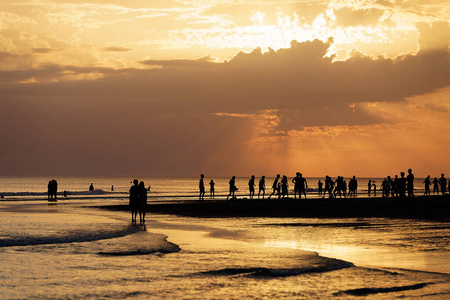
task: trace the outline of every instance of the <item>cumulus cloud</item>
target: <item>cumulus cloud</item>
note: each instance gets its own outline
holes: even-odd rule
[[[2,171],[12,175],[18,169],[38,173],[60,173],[81,174],[87,171],[92,174],[142,174],[149,172],[154,175],[188,175],[208,169],[221,174],[228,174],[233,171],[234,164],[246,165],[242,153],[253,153],[249,143],[260,138],[270,140],[275,136],[293,137],[317,135],[315,128],[326,128],[328,136],[335,132],[332,128],[356,128],[354,132],[360,132],[364,126],[378,126],[392,122],[375,104],[383,102],[404,108],[408,98],[432,92],[450,85],[450,63],[448,53],[426,45],[436,45],[435,41],[422,37],[422,45],[429,50],[394,58],[372,57],[360,53],[345,61],[337,61],[326,55],[333,44],[332,38],[326,41],[292,42],[289,48],[264,52],[259,48],[247,53],[242,51],[226,62],[215,62],[209,57],[198,60],[143,60],[141,66],[152,66],[148,69],[116,69],[91,66],[81,67],[50,65],[18,71],[5,70],[0,72],[2,100],[0,114],[0,126],[7,129],[0,134],[3,144],[0,148]],[[422,34],[445,31],[442,26],[421,27]],[[10,53],[0,53],[0,60],[6,61],[18,58]],[[86,76],[81,80],[60,80],[68,76]],[[433,105],[423,105],[432,113]],[[95,80],[85,80],[94,75]],[[20,82],[36,82],[27,85]]]

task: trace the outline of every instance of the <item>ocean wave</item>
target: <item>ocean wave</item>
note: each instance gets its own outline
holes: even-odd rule
[[[86,242],[121,237],[138,232],[140,229],[134,226],[127,226],[116,230],[104,231],[87,231],[83,232],[79,231],[69,232],[66,234],[58,236],[28,236],[26,235],[18,237],[6,237],[0,238],[0,247],[27,246],[36,245],[53,244],[57,244],[79,242]]]
[[[355,267],[352,263],[340,260],[331,259],[328,263],[320,266],[311,266],[300,268],[291,268],[287,269],[279,268],[250,267],[251,268],[226,268],[217,270],[213,270],[196,273],[193,275],[214,276],[240,276],[256,278],[276,278],[285,277],[296,276],[304,274],[319,273],[328,272],[342,269],[346,268]]]
[[[410,285],[385,288],[363,288],[348,290],[339,292],[332,294],[335,296],[342,296],[346,295],[357,296],[366,296],[374,294],[383,293],[397,292],[402,291],[415,290],[423,288],[434,283],[420,283],[418,284]]]

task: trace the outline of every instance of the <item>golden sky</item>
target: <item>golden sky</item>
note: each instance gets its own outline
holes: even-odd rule
[[[285,174],[292,177],[299,170],[306,176],[392,176],[411,167],[417,176],[436,175],[450,171],[450,70],[449,43],[450,0],[259,0],[209,1],[153,0],[76,1],[2,0],[0,6],[0,175],[55,175],[197,176],[200,172],[210,176],[237,176]]]

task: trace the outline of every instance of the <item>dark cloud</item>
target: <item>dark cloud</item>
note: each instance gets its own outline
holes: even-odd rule
[[[40,54],[50,53],[60,51],[59,49],[47,48],[33,48],[31,49],[33,53]]]
[[[213,173],[226,175],[233,171],[249,140],[258,136],[258,126],[263,126],[258,118],[245,118],[221,117],[218,113],[262,115],[269,110],[280,120],[270,125],[273,131],[301,130],[305,126],[362,125],[384,123],[386,119],[366,104],[372,102],[401,102],[412,95],[421,95],[450,85],[450,62],[448,52],[436,49],[390,59],[381,57],[372,58],[356,52],[349,60],[336,62],[326,55],[332,43],[331,39],[326,42],[317,40],[301,43],[293,41],[288,49],[273,50],[263,53],[260,48],[248,53],[241,52],[228,62],[216,63],[209,59],[160,61],[147,59],[143,64],[160,66],[160,68],[119,70],[107,68],[47,65],[43,68],[1,72],[0,90],[2,97],[0,113],[0,127],[8,129],[1,132],[0,162],[2,174],[59,174],[80,175],[88,173],[98,175],[126,174],[165,175],[192,175],[210,168]],[[67,74],[80,75],[99,75],[97,80],[56,81]],[[441,30],[440,25],[422,29],[422,34],[431,34],[431,30]],[[18,84],[31,79],[42,83]],[[0,52],[0,59],[11,56]],[[425,49],[428,40],[422,39]]]
[[[107,47],[101,48],[101,51],[110,52],[128,52],[133,50],[134,49],[124,47],[114,46],[110,46],[112,47]]]

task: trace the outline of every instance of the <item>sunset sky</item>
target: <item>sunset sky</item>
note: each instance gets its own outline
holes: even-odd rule
[[[387,176],[412,168],[417,177],[450,173],[450,66],[449,45],[450,0],[241,0],[227,1],[205,0],[91,0],[79,1],[1,0],[0,8],[0,176],[196,176],[203,172],[207,177],[287,174],[291,178],[298,170],[306,176]]]

